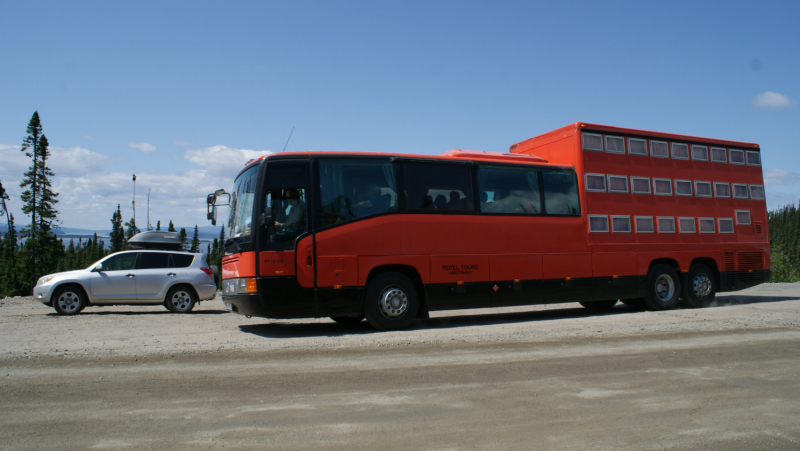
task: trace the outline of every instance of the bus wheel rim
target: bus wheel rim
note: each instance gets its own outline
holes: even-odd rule
[[[190,306],[191,302],[191,297],[187,292],[183,291],[177,291],[173,296],[171,301],[174,307],[179,310],[186,310]]]
[[[379,298],[379,304],[381,312],[384,316],[390,319],[395,319],[402,316],[408,310],[408,298],[405,292],[398,287],[387,287],[381,294]]]
[[[656,280],[655,285],[655,293],[659,301],[665,302],[671,300],[675,292],[675,284],[673,280],[669,275],[665,274],[661,274]]]
[[[68,291],[61,294],[58,299],[57,302],[60,309],[67,312],[71,312],[77,310],[80,302],[77,294],[73,292]]]
[[[693,281],[693,286],[694,294],[699,298],[704,298],[708,296],[711,292],[712,284],[710,278],[705,274],[700,273],[696,276]]]

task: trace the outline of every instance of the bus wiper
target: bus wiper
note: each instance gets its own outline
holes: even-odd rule
[[[238,253],[242,250],[239,244],[233,238],[229,238],[225,240],[224,245],[226,247],[231,243],[236,246],[236,253]]]

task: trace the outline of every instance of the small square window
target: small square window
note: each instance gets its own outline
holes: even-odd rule
[[[611,216],[612,222],[612,231],[615,232],[627,232],[627,233],[631,232],[631,225],[629,216]]]
[[[589,215],[589,222],[590,232],[608,232],[609,230],[608,217],[599,215]]]
[[[727,152],[725,148],[719,148],[711,147],[711,153],[712,161],[714,162],[727,163]]]
[[[654,226],[653,217],[635,217],[636,231],[638,233],[654,233]]]
[[[627,177],[623,176],[609,175],[608,178],[608,191],[611,192],[628,193]]]
[[[674,159],[689,159],[689,154],[688,145],[676,143],[671,143],[672,157]]]
[[[750,198],[753,199],[764,199],[764,190],[762,185],[750,185]]]
[[[588,172],[585,176],[586,180],[586,191],[595,191],[604,192],[606,191],[606,187],[605,183],[606,179],[603,174],[588,174]]]
[[[741,210],[736,210],[736,223],[740,225],[749,225],[751,224],[750,213],[749,211]]]
[[[699,218],[700,233],[715,233],[715,222],[714,218]]]
[[[761,165],[760,154],[759,152],[751,151],[747,151],[746,154],[746,161],[747,165]]]
[[[708,147],[702,146],[692,145],[692,160],[701,161],[708,161]]]
[[[732,190],[734,198],[747,199],[748,197],[748,188],[746,184],[732,184]]]
[[[606,152],[611,153],[620,153],[624,154],[625,152],[624,138],[621,137],[605,136],[605,142],[606,146],[605,148]]]
[[[658,233],[675,233],[675,221],[673,217],[657,217],[658,225]]]
[[[712,187],[710,182],[700,181],[695,181],[695,195],[698,197],[712,197]]]
[[[744,153],[742,150],[729,149],[729,153],[730,163],[733,164],[745,164]]]
[[[631,182],[632,192],[638,194],[651,194],[650,180],[649,178],[637,177],[631,177]]]
[[[685,180],[675,180],[675,192],[677,196],[692,196],[692,182]]]
[[[728,183],[715,182],[714,185],[715,193],[715,197],[722,197],[727,198],[731,197],[730,191],[730,187]]]
[[[729,218],[718,218],[719,232],[722,233],[734,233],[733,219]]]
[[[647,156],[648,154],[647,141],[642,139],[628,138],[628,150],[629,154],[634,155],[640,155]]]
[[[584,150],[597,151],[603,152],[602,135],[598,135],[586,133],[582,133],[583,148]]]
[[[654,190],[654,194],[659,195],[672,195],[671,179],[657,179],[653,179]]]
[[[679,223],[680,233],[696,233],[696,223],[694,218],[679,218]]]
[[[665,158],[669,158],[668,149],[668,145],[666,142],[654,141],[650,141],[650,149],[652,157]]]

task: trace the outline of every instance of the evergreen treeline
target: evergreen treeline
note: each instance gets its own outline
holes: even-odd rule
[[[127,239],[140,232],[133,219],[124,223],[119,204],[112,214],[109,250],[96,234],[85,242],[80,238],[77,243],[72,238],[67,244],[52,231],[60,225],[56,208],[58,194],[52,191],[51,179],[56,174],[46,165],[50,156],[48,140],[42,131],[42,125],[38,112],[34,112],[27,128],[21,151],[31,159],[31,166],[25,173],[20,187],[24,189],[20,197],[22,204],[21,210],[30,217],[30,223],[26,223],[18,233],[14,217],[8,210],[12,202],[0,180],[0,220],[8,225],[8,232],[0,236],[0,297],[13,296],[29,296],[38,279],[44,275],[64,271],[86,268],[98,260],[112,253],[128,249]],[[207,247],[207,262],[217,267],[221,266],[221,245],[224,235],[224,226],[219,238]],[[185,228],[180,233],[183,248],[192,252],[201,252],[198,229],[195,225],[193,239],[189,242]],[[176,231],[170,219],[168,231]],[[160,220],[156,230],[160,230]]]
[[[800,211],[793,204],[769,212],[768,219],[771,250],[771,268],[773,273],[772,282],[793,282],[800,281]]]

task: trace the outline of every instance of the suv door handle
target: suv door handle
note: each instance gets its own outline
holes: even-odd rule
[[[135,274],[127,274],[126,278],[127,277],[130,278],[135,277]]]
[[[176,273],[171,272],[167,274],[167,275],[171,277],[176,276]]]

